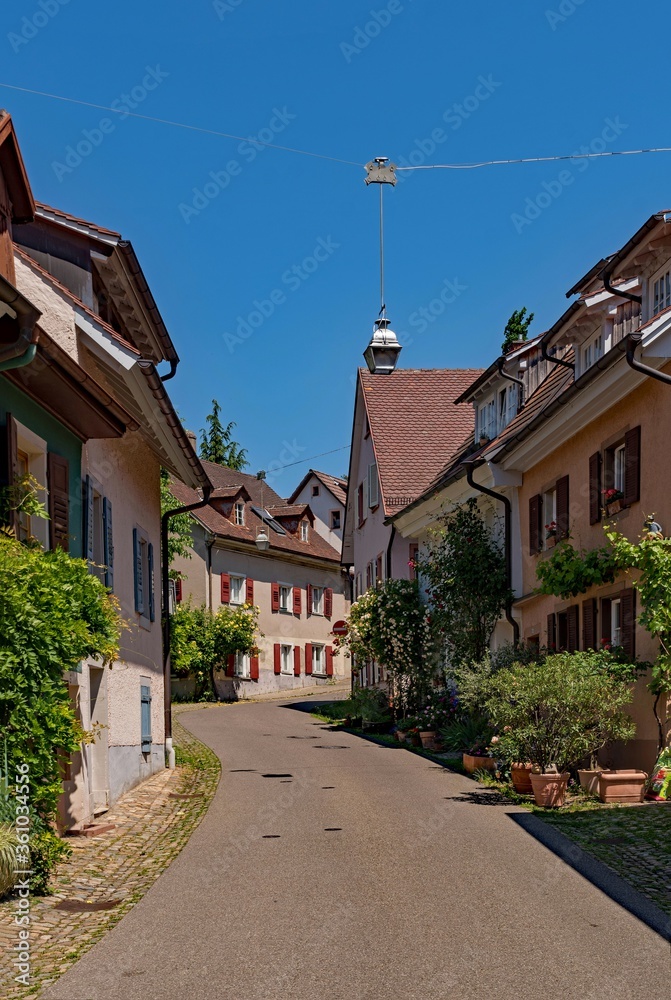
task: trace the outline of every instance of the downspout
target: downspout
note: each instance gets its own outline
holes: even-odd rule
[[[34,329],[41,314],[13,285],[0,275],[0,302],[5,304],[15,316],[19,325],[19,334],[15,342],[0,348],[0,371],[15,369],[30,364],[35,358],[38,335]]]
[[[392,549],[396,534],[396,528],[393,523],[391,526],[391,532],[386,553],[386,579],[392,579]]]
[[[473,476],[476,465],[483,465],[483,461],[477,462],[463,462],[466,468],[467,482],[474,489],[504,504],[504,537],[506,580],[510,595],[506,603],[505,616],[513,631],[513,643],[516,648],[519,643],[519,625],[512,615],[512,522],[512,508],[509,498],[475,482]]]
[[[499,374],[505,379],[517,385],[519,388],[518,413],[523,408],[525,401],[524,397],[525,387],[524,379],[510,375],[504,370],[505,356],[501,356],[497,361],[497,366]]]
[[[632,369],[648,377],[653,378],[666,384],[671,384],[671,376],[646,365],[636,358],[636,351],[643,339],[641,331],[628,334],[626,341],[626,361]],[[642,305],[642,296],[634,294],[612,286],[610,281],[614,267],[610,264],[600,276],[606,290],[615,295]]]
[[[161,562],[163,633],[163,659],[165,744],[169,767],[174,769],[175,759],[172,738],[171,688],[170,679],[170,651],[171,623],[169,609],[169,523],[171,518],[207,506],[212,492],[212,486],[208,485],[204,490],[203,499],[196,503],[172,509],[164,513],[161,518]]]
[[[572,371],[575,371],[575,366],[573,363],[565,361],[564,359],[549,355],[547,352],[547,343],[544,338],[541,341],[541,353],[542,359],[554,364],[568,368]]]
[[[168,373],[164,375],[160,376],[161,381],[164,382],[171,379],[175,376],[179,362],[179,359],[174,358],[170,360],[170,369]]]
[[[212,574],[212,550],[216,540],[216,534],[206,535],[205,541],[207,552],[208,593],[208,609],[213,612],[213,597]]]

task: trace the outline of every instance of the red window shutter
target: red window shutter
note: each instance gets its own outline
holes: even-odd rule
[[[557,638],[556,617],[554,613],[547,615],[547,648],[553,651],[557,649]]]
[[[271,588],[271,612],[275,613],[279,612],[280,606],[280,592],[278,583],[272,583]]]
[[[48,503],[50,522],[50,545],[53,550],[58,547],[68,551],[69,538],[69,465],[68,460],[59,455],[48,453],[47,458],[47,472],[49,496]]]
[[[604,643],[610,643],[612,640],[611,598],[603,598],[601,601],[601,638]]]
[[[179,576],[175,580],[175,599],[176,603],[182,602],[183,598],[183,593],[182,580]]]
[[[602,480],[601,473],[602,463],[601,452],[596,452],[589,459],[589,513],[591,525],[598,523],[601,519],[602,503]]]
[[[5,432],[0,437],[0,487],[11,487],[17,477],[18,471],[18,457],[17,428],[16,423],[11,414],[7,412]],[[19,526],[19,512],[15,510],[9,513],[9,526],[16,534]]]
[[[305,646],[305,675],[312,675],[312,644],[308,642]]]
[[[234,675],[235,654],[229,654],[228,656],[226,670],[225,672],[227,677],[233,677]]]
[[[300,646],[296,645],[294,648],[294,675],[299,677],[301,673],[301,651]]]
[[[300,616],[302,611],[302,602],[301,587],[293,587],[293,611],[294,615]]]
[[[382,582],[382,572],[383,558],[381,554],[377,556],[376,568],[376,572],[377,582],[380,583]]]
[[[575,604],[567,609],[567,651],[572,653],[578,650],[579,646],[579,605]]]
[[[281,672],[281,647],[279,643],[275,643],[274,646],[274,674],[278,676]]]
[[[636,610],[635,593],[634,589],[623,590],[620,596],[621,604],[621,640],[623,649],[627,657],[633,660],[635,657],[635,644]]]
[[[529,546],[531,555],[537,554],[541,548],[541,529],[542,507],[542,499],[540,495],[535,495],[529,499]]]
[[[222,573],[220,582],[221,588],[221,593],[220,595],[222,604],[230,604],[230,575],[226,573]]]
[[[333,676],[333,646],[326,646],[325,650],[326,656],[326,676]]]
[[[325,588],[324,593],[324,616],[328,619],[332,618],[333,608],[333,590],[330,588]]]
[[[357,492],[357,501],[358,523],[359,527],[363,524],[364,518],[364,490],[363,483],[360,483]]]
[[[258,655],[252,655],[250,658],[250,679],[258,682],[259,676],[259,659]]]
[[[308,617],[312,615],[312,598],[313,600],[312,589],[313,591],[312,585],[308,584],[306,586],[306,613]]]
[[[254,580],[248,577],[246,580],[246,595],[245,599],[248,604],[254,604]]]
[[[584,650],[596,649],[598,648],[596,628],[597,620],[597,601],[593,597],[584,601],[582,605],[583,612],[582,645]]]
[[[569,477],[565,476],[557,481],[556,488],[557,536],[557,540],[567,538],[569,534]]]
[[[625,465],[624,504],[631,504],[640,500],[640,478],[641,426],[636,426],[625,433]]]

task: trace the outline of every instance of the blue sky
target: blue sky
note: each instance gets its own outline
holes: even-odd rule
[[[651,0],[635,9],[621,0],[538,0],[450,2],[446,0],[245,0],[96,4],[76,0],[4,0],[0,82],[119,108],[131,97],[137,113],[309,150],[353,163],[307,157],[1,88],[0,103],[13,114],[36,198],[120,231],[132,240],[183,362],[169,389],[188,427],[199,430],[215,396],[250,454],[250,471],[293,463],[350,443],[354,375],[378,311],[378,189],[365,187],[363,163],[379,154],[404,163],[460,162],[670,145],[666,62],[652,50],[668,26],[668,3]],[[537,314],[531,332],[545,330],[564,310],[566,290],[601,256],[619,247],[653,211],[671,206],[670,153],[453,171],[415,171],[394,189],[386,188],[387,307],[394,329],[403,336],[402,367],[481,367],[496,357],[507,316],[523,304]],[[310,464],[299,464],[270,479],[277,491],[288,494]],[[337,474],[347,470],[348,452],[343,450],[310,463]],[[92,138],[90,153],[78,160],[66,150]]]

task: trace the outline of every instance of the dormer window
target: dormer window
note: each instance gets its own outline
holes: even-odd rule
[[[604,338],[603,333],[599,333],[585,344],[582,349],[581,358],[581,374],[583,373],[598,361],[604,355]]]
[[[309,522],[306,520],[302,520],[300,524],[300,535],[301,541],[305,542],[309,542]]]
[[[234,523],[240,526],[244,525],[245,521],[245,507],[244,503],[240,502],[236,502],[234,508]]]
[[[671,270],[667,270],[652,281],[652,302],[651,304],[652,316],[655,316],[665,309],[671,306]]]

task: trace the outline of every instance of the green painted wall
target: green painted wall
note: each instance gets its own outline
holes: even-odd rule
[[[70,493],[70,554],[77,557],[82,557],[81,444],[80,440],[42,408],[0,374],[0,424],[5,425],[8,411],[19,422],[48,442],[48,451],[58,454],[69,461]]]

